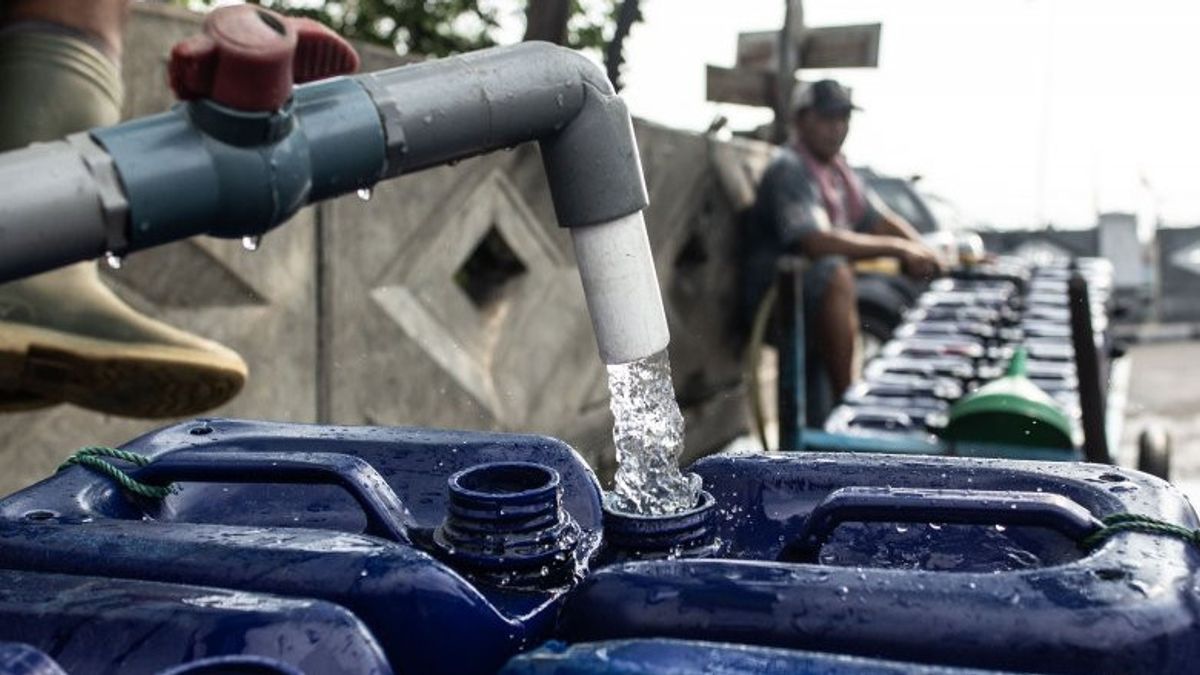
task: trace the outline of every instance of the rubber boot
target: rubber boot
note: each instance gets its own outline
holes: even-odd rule
[[[240,391],[248,374],[245,363],[235,352],[137,313],[102,283],[94,263],[90,262],[0,286],[0,410],[24,410],[66,402],[106,413],[136,417],[172,417],[196,414],[225,403]],[[122,89],[115,65],[83,39],[37,27],[19,26],[0,29],[0,142],[0,151],[118,121]]]

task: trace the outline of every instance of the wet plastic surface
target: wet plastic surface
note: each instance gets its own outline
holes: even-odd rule
[[[63,671],[45,654],[26,644],[6,642],[0,642],[0,675],[63,675]]]
[[[808,453],[788,456],[718,455],[693,465],[718,503],[717,536],[723,545],[712,559],[626,563],[593,571],[565,607],[560,636],[571,642],[660,637],[827,651],[933,664],[1047,672],[1191,672],[1200,655],[1200,624],[1195,573],[1200,567],[1200,552],[1183,541],[1126,532],[1086,555],[1073,538],[1090,529],[1086,521],[1119,512],[1139,513],[1194,528],[1198,521],[1188,502],[1172,487],[1148,476],[1101,465]],[[975,491],[992,506],[964,519],[943,518],[919,509],[907,513],[868,509],[843,520],[817,549],[817,564],[789,563],[786,551],[806,535],[812,510],[842,488],[867,488],[891,494],[932,490]],[[1005,491],[1048,496],[1080,517],[1079,529],[1036,527],[1009,519]]]
[[[939,667],[836,655],[727,644],[677,640],[630,640],[582,644],[569,646],[562,643],[550,643],[535,651],[515,658],[501,671],[500,675],[662,675],[700,675],[741,673],[763,675],[965,675],[984,671]]]
[[[335,602],[352,611],[371,629],[399,673],[489,672],[518,651],[536,645],[549,633],[563,595],[583,572],[597,545],[602,513],[595,476],[567,445],[545,437],[410,429],[350,428],[212,420],[176,425],[133,441],[124,448],[163,461],[147,470],[144,477],[197,479],[195,455],[209,455],[222,471],[205,478],[223,482],[178,482],[178,492],[159,503],[126,496],[108,479],[76,466],[0,502],[0,567],[203,585]],[[573,553],[557,564],[575,567],[569,575],[546,574],[546,580],[503,585],[440,561],[432,536],[447,512],[447,478],[459,470],[483,463],[514,460],[538,462],[557,471],[563,488],[562,506],[582,531]],[[228,466],[231,457],[260,455],[254,473],[240,476]],[[388,503],[388,493],[396,501],[382,518],[367,518],[365,502]],[[342,459],[310,476],[311,463],[323,464],[330,453]],[[262,482],[277,462],[275,483]],[[464,635],[470,635],[470,649],[462,649]]]
[[[379,646],[363,624],[348,611],[331,603],[211,588],[103,578],[0,570],[0,640],[11,640],[41,651],[15,656],[12,649],[0,645],[0,671],[3,675],[63,673],[44,664],[51,656],[64,671],[77,675],[148,675],[208,657],[235,657],[273,662],[294,672],[387,675],[392,672]],[[34,665],[25,671],[13,664]]]

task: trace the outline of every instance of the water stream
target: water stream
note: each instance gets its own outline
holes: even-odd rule
[[[645,359],[607,367],[614,426],[613,433],[618,465],[614,490],[606,495],[607,505],[614,510],[643,515],[668,515],[692,509],[697,502],[702,480],[697,475],[680,471],[678,462],[683,449],[683,418],[674,395],[667,352],[664,350]]]

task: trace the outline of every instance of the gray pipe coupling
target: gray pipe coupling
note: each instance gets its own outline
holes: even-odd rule
[[[205,99],[179,105],[170,111],[91,132],[112,157],[129,200],[128,250],[137,250],[199,234],[233,238],[261,234],[284,222],[307,203],[375,184],[384,168],[382,131],[376,111],[361,87],[349,79],[332,79],[297,88],[294,99],[284,110],[268,113],[235,111]]]
[[[122,253],[127,247],[125,228],[128,206],[110,157],[85,134],[75,134],[62,141],[35,144],[19,150],[0,154],[0,281],[7,281],[102,255],[107,251]]]

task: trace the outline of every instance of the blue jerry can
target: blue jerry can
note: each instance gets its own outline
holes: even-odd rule
[[[132,496],[109,478],[77,466],[0,501],[0,567],[201,585],[333,602],[352,611],[380,642],[393,668],[402,673],[491,673],[516,652],[540,643],[551,633],[563,597],[584,573],[599,544],[601,510],[598,485],[593,473],[574,451],[560,441],[537,436],[410,429],[318,426],[211,420],[168,427],[122,446],[154,461],[129,473],[145,483],[175,482],[176,492],[161,500]]]
[[[235,656],[231,657],[215,657],[198,660],[172,668],[158,675],[307,675],[301,671],[277,659],[249,656]]]
[[[536,650],[513,658],[498,675],[659,675],[666,673],[673,675],[749,674],[760,675],[970,675],[997,672],[896,662],[843,655],[719,643],[665,639],[650,640],[627,640],[569,645],[559,642],[551,642]]]
[[[42,652],[27,644],[8,642],[0,642],[0,675],[64,675],[63,671],[52,659]]]
[[[1184,497],[1167,483],[1141,473],[1092,464],[807,453],[784,456],[723,454],[694,464],[714,502],[716,549],[706,558],[603,555],[616,563],[594,569],[564,607],[559,637],[571,643],[661,637],[831,652],[930,664],[1059,673],[1193,673],[1200,661],[1200,592],[1197,585],[1200,549],[1178,538],[1123,531],[1088,552],[1079,543],[1102,527],[1099,517],[1130,512],[1196,529],[1197,516]]]
[[[272,659],[293,670],[312,674],[333,672],[362,675],[388,675],[392,672],[379,646],[363,624],[348,611],[331,603],[212,588],[94,577],[0,570],[0,640],[22,642],[48,654],[69,673],[96,675],[148,675],[205,657]],[[21,672],[0,666],[3,675]]]

